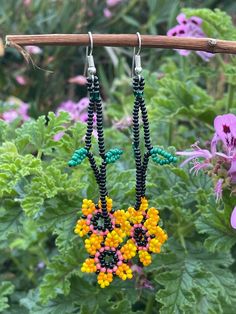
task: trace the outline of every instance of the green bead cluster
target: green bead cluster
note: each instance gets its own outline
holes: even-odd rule
[[[143,91],[135,91],[134,93],[135,97],[142,97],[143,95]]]
[[[86,148],[80,148],[80,149],[75,151],[71,159],[68,163],[69,166],[72,167],[76,166],[81,164],[83,160],[87,157],[87,154],[88,152]]]
[[[90,97],[92,101],[100,100],[100,93],[98,92],[94,92],[92,93],[91,93]]]
[[[161,165],[173,163],[177,162],[177,158],[171,154],[160,148],[152,148],[150,152],[152,157],[153,161]],[[157,155],[164,157],[165,158],[159,158]]]
[[[117,149],[112,149],[107,152],[105,156],[105,160],[107,164],[113,163],[118,160],[123,153],[124,152],[120,149],[116,148]]]

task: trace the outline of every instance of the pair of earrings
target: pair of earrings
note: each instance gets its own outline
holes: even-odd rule
[[[77,166],[86,158],[88,158],[96,180],[99,190],[100,198],[98,204],[90,200],[84,199],[82,206],[82,214],[75,227],[75,233],[85,238],[84,242],[85,248],[89,255],[81,267],[82,272],[97,274],[97,281],[101,288],[108,287],[116,275],[123,280],[132,279],[132,266],[135,262],[136,257],[143,266],[148,266],[152,260],[151,254],[160,252],[162,244],[167,240],[167,235],[163,229],[158,225],[160,219],[158,210],[153,207],[149,208],[147,200],[145,196],[146,188],[146,175],[150,156],[155,163],[162,165],[176,162],[176,157],[160,148],[152,146],[151,142],[148,117],[144,97],[144,87],[145,83],[144,79],[141,75],[142,70],[140,54],[141,46],[141,37],[138,32],[139,48],[138,54],[134,52],[134,65],[133,88],[134,95],[133,120],[133,147],[136,171],[136,200],[134,205],[125,210],[121,209],[117,210],[113,209],[112,199],[109,196],[107,189],[106,170],[108,165],[113,163],[121,157],[123,151],[119,149],[112,149],[106,152],[105,148],[103,128],[103,111],[100,93],[99,82],[96,71],[92,54],[93,43],[90,31],[89,34],[91,48],[90,52],[87,56],[88,68],[87,88],[89,97],[87,128],[85,139],[85,147],[76,150],[68,164],[70,166]],[[91,140],[93,129],[93,121],[96,121],[99,153],[102,163],[98,166],[91,150],[92,145]],[[145,151],[142,158],[140,147],[140,132],[139,117],[140,111],[144,132]]]

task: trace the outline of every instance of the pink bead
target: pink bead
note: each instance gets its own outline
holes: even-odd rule
[[[99,257],[100,253],[98,252],[96,252],[95,257]]]
[[[104,250],[104,248],[103,247],[98,251],[103,252]]]
[[[100,269],[101,267],[102,266],[98,263],[96,266],[97,269]]]
[[[108,273],[112,273],[112,269],[108,269],[107,271]]]
[[[113,267],[113,271],[115,271],[119,268],[116,266],[115,266]]]
[[[148,232],[147,231],[146,236],[150,236],[150,233]]]
[[[92,214],[90,214],[86,217],[89,219],[93,218],[92,217]]]
[[[99,261],[100,260],[96,257],[95,256],[94,260],[97,264]]]
[[[121,261],[120,261],[116,264],[119,266],[120,266],[124,263]]]
[[[86,225],[90,225],[90,220],[86,220]]]
[[[116,250],[113,246],[111,249],[112,251],[116,251]]]
[[[93,225],[90,225],[90,230],[94,230],[94,229]],[[86,222],[86,224],[87,224],[87,223]]]
[[[106,272],[106,268],[104,266],[102,269],[101,267],[101,272]]]

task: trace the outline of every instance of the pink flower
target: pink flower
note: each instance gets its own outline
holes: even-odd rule
[[[224,181],[221,177],[217,182],[215,186],[215,189],[214,189],[216,197],[216,201],[217,203],[220,199],[221,201],[222,196],[223,188],[222,190],[222,185]]]
[[[60,111],[64,111],[68,112],[72,121],[75,122],[80,121],[84,123],[87,121],[88,117],[87,109],[89,104],[89,99],[88,97],[84,97],[77,103],[71,100],[68,100],[62,103],[61,103],[56,112],[59,113]],[[63,132],[60,132],[54,136],[54,140],[57,141],[59,141],[64,134]],[[96,138],[97,136],[97,132],[95,128],[93,131],[93,134]],[[94,117],[94,122],[96,121]]]
[[[231,214],[231,219],[230,220],[232,228],[236,229],[236,206],[235,206]]]
[[[15,78],[18,84],[22,85],[26,85],[27,83],[27,81],[25,77],[21,75],[17,75]]]
[[[53,141],[58,141],[62,138],[65,133],[65,132],[62,131],[54,135],[53,139],[55,140]]]
[[[226,152],[230,157],[231,154],[231,156],[236,153],[236,116],[233,114],[227,114],[223,115],[220,115],[216,117],[214,121],[215,135],[214,137],[216,142],[215,145],[220,141],[224,144],[224,148]]]
[[[11,111],[3,112],[2,116],[3,120],[9,123],[10,123],[15,120],[18,116],[18,114],[16,110],[9,110]]]
[[[214,123],[215,133],[212,139],[211,144],[211,151],[204,149],[200,149],[196,142],[196,144],[192,146],[193,150],[191,151],[187,151],[177,152],[176,154],[181,156],[185,156],[189,157],[180,165],[182,166],[189,162],[193,161],[193,167],[189,170],[195,172],[193,173],[198,174],[199,170],[206,168],[210,168],[211,174],[218,179],[215,186],[215,193],[217,202],[221,199],[223,190],[223,186],[230,188],[232,184],[236,184],[236,116],[233,114],[227,114],[223,115],[220,115],[215,118]],[[221,147],[221,151],[217,150]],[[228,177],[230,178],[230,184],[229,182]],[[203,160],[199,159],[203,157]],[[220,142],[221,146],[219,144]]]
[[[205,163],[201,164],[195,161],[194,167],[190,169],[192,170],[189,171],[195,170],[198,172],[201,168],[205,168],[206,167],[211,166],[210,161],[213,156],[213,155],[210,151],[205,149],[201,149],[198,145],[198,142],[197,142],[191,147],[195,150],[191,151],[182,151],[176,152],[176,155],[183,156],[188,156],[188,158],[180,165],[183,166],[192,160],[196,160],[196,158],[204,158],[204,162]]]
[[[40,54],[42,53],[42,49],[40,47],[31,45],[26,46],[24,47],[27,52],[31,54]]]
[[[64,102],[58,107],[57,112],[64,111],[68,112],[70,114],[71,120],[76,121],[86,122],[87,120],[87,114],[86,110],[88,106],[89,102],[89,101],[88,97],[84,97],[77,103],[73,102],[72,100],[68,100]]]
[[[106,7],[103,11],[104,16],[108,19],[112,17],[112,12],[107,8]]]
[[[16,108],[3,112],[2,117],[2,119],[9,123],[10,123],[15,120],[15,119],[20,118],[21,121],[26,121],[30,118],[28,114],[28,111],[29,105],[23,102],[19,102],[18,105],[16,102],[12,101],[10,101],[9,104],[15,107],[16,105]]]
[[[185,14],[181,13],[176,18],[179,24],[172,28],[167,32],[167,36],[186,37],[195,37],[197,38],[206,37],[206,36],[201,27],[202,21],[202,19],[198,17],[194,16],[193,16],[188,19],[186,18]],[[196,51],[197,54],[205,61],[209,61],[211,57],[215,56],[214,55],[214,54],[202,51]],[[176,49],[180,55],[187,56],[191,53],[190,51],[183,49]]]
[[[74,83],[80,85],[86,85],[87,81],[86,77],[82,75],[79,75],[68,79],[69,84],[70,83]]]
[[[113,7],[117,5],[123,1],[121,0],[107,0],[106,3],[108,7]]]

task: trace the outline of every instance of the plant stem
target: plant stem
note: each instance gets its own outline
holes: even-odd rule
[[[168,146],[171,146],[172,144],[173,130],[173,125],[172,121],[169,122],[169,126],[168,141]]]
[[[154,294],[150,295],[147,301],[146,307],[145,310],[145,314],[151,314],[152,312],[154,301],[154,295],[152,295]]]
[[[233,84],[229,84],[228,91],[228,100],[226,108],[226,112],[228,113],[233,104],[234,96],[235,86]]]

